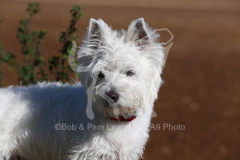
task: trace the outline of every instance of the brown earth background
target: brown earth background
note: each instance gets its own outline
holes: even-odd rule
[[[174,34],[173,46],[170,51],[163,75],[165,83],[160,90],[159,97],[155,105],[155,111],[158,117],[151,119],[154,126],[161,125],[160,131],[152,128],[150,134],[150,138],[143,156],[146,160],[240,160],[240,107],[240,13],[240,2],[236,0],[168,0],[128,0],[117,1],[107,0],[101,0],[97,1],[91,0],[36,0],[41,5],[41,13],[35,16],[32,21],[31,28],[38,29],[48,29],[48,35],[44,42],[45,52],[46,57],[57,53],[61,46],[58,41],[59,32],[66,29],[70,19],[69,11],[72,5],[80,5],[86,8],[84,17],[79,21],[78,26],[79,30],[77,34],[82,38],[87,27],[90,18],[101,18],[115,29],[127,28],[130,22],[136,18],[143,17],[148,24],[153,28],[167,28]],[[0,35],[0,39],[8,50],[18,54],[21,47],[16,38],[16,33],[19,22],[25,15],[27,4],[31,0],[0,0],[0,18],[3,20]],[[5,69],[3,83],[4,86],[19,84],[15,74]],[[181,125],[185,127],[185,130],[170,130],[162,127],[164,123],[174,125]],[[170,35],[162,31],[162,41],[166,41]]]

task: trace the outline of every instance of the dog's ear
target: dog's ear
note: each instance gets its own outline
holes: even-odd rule
[[[98,21],[92,18],[91,17],[89,24],[87,38],[88,44],[89,42],[89,47],[96,50],[97,49],[98,49],[101,44],[101,34],[102,34],[100,29],[100,25],[99,25]]]
[[[144,20],[143,18],[138,18],[140,19],[137,19],[131,22],[131,23],[128,28],[127,35],[128,40],[129,40],[133,41],[136,45],[141,47],[142,49],[147,45],[150,43],[150,37],[148,32],[147,25]]]

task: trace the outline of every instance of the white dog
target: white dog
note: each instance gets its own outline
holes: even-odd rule
[[[85,72],[81,72],[81,82],[73,85],[58,83],[41,83],[27,87],[12,87],[0,89],[0,160],[8,159],[16,154],[28,160],[125,160],[136,160],[140,158],[143,153],[144,147],[148,139],[149,126],[153,109],[153,104],[157,97],[159,88],[162,82],[161,76],[166,57],[164,56],[162,44],[158,42],[159,35],[149,28],[142,18],[132,21],[127,31],[114,31],[105,23],[101,19],[97,20],[91,19],[87,34],[78,53],[78,58],[81,65],[86,67]]]

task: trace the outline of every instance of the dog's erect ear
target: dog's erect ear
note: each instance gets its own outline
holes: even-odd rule
[[[101,44],[101,33],[102,35],[100,28],[100,27],[97,20],[96,20],[92,18],[91,17],[88,29],[87,40],[88,41],[90,46],[89,47],[93,49],[98,49]]]
[[[128,28],[127,35],[128,40],[130,40],[134,42],[136,42],[134,43],[142,48],[144,48],[148,43],[149,45],[150,39],[150,37],[147,30],[147,26],[143,18],[138,18],[140,19],[137,19],[131,22],[131,23]]]

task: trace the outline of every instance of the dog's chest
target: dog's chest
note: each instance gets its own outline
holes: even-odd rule
[[[92,139],[90,143],[83,147],[82,153],[81,151],[82,156],[89,157],[88,153],[95,154],[91,157],[92,159],[97,158],[95,159],[111,160],[115,159],[120,160],[137,160],[142,153],[143,149],[148,137],[148,134],[144,132],[141,132],[137,130],[124,129],[118,130],[111,130],[108,127],[109,131],[108,129],[104,134],[99,134]]]

